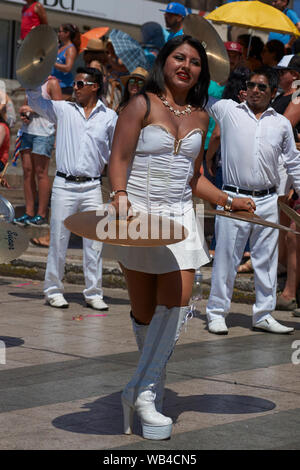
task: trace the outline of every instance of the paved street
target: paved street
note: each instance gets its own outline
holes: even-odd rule
[[[274,312],[275,318],[297,329],[293,335],[283,336],[251,331],[251,305],[234,303],[228,321],[230,329],[227,337],[213,335],[207,332],[204,314],[205,300],[198,305],[199,310],[183,331],[168,366],[164,412],[175,421],[171,440],[157,442],[145,440],[138,434],[128,436],[122,435],[122,413],[120,401],[121,390],[132,374],[138,357],[129,319],[129,304],[126,290],[105,288],[105,301],[111,306],[108,312],[97,312],[84,306],[81,285],[66,284],[66,298],[71,304],[68,310],[54,309],[44,304],[41,281],[1,276],[0,280],[1,292],[1,326],[0,337],[2,349],[0,369],[1,408],[0,421],[0,450],[109,450],[113,452],[129,450],[168,450],[277,449],[300,449],[300,320],[287,312]]]

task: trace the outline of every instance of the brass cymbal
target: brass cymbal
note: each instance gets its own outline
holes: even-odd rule
[[[11,261],[17,258],[27,249],[29,242],[29,237],[25,234],[24,230],[20,228],[15,225],[5,222],[0,222],[0,263],[3,263]]]
[[[295,231],[288,227],[278,224],[271,222],[260,217],[255,214],[244,211],[235,211],[231,212],[223,210],[205,209],[204,211],[204,215],[213,215],[211,216],[217,215],[229,218],[230,219],[235,219],[256,224],[281,230],[292,232],[300,236],[300,232]]]
[[[281,198],[280,196],[278,199],[278,204],[281,210],[289,216],[289,218],[295,222],[297,226],[300,226],[300,215],[293,209],[286,204],[284,202]]]
[[[47,25],[40,25],[31,30],[22,43],[17,55],[16,66],[16,73],[17,79],[24,88],[31,89],[35,88],[42,84],[50,74],[57,57],[58,45],[57,35],[51,27]]]
[[[195,14],[190,14],[184,18],[183,29],[184,33],[198,39],[202,44],[206,51],[210,71],[211,79],[219,83],[225,82],[229,76],[230,70],[229,58],[223,41],[215,29],[207,19]]]
[[[65,219],[64,223],[67,229],[80,236],[93,240],[100,241],[113,245],[144,247],[157,247],[177,243],[183,240],[188,236],[188,232],[186,228],[178,223],[166,217],[159,216],[152,214],[144,214],[142,213],[127,220],[109,219],[106,214],[97,215],[98,211],[87,211],[77,213]]]

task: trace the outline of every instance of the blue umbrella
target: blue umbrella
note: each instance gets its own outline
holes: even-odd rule
[[[109,38],[111,41],[115,51],[116,55],[120,58],[130,74],[138,67],[141,67],[147,70],[149,69],[149,65],[145,55],[143,49],[139,43],[125,32],[118,30],[114,29],[109,33]]]

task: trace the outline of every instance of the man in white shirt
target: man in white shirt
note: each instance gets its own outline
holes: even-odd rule
[[[42,98],[40,90],[27,90],[29,105],[38,113],[56,124],[57,128],[56,143],[56,160],[57,172],[53,184],[51,201],[50,244],[45,277],[44,290],[46,302],[53,307],[64,308],[68,307],[68,303],[64,297],[62,280],[64,273],[65,259],[71,232],[65,228],[64,221],[68,216],[80,211],[96,210],[102,204],[101,181],[101,175],[105,166],[108,162],[117,116],[115,112],[105,106],[99,98],[102,90],[103,80],[101,72],[95,69],[87,68],[78,68],[74,83],[75,102],[46,100]],[[85,279],[85,287],[83,294],[87,305],[98,310],[107,310],[108,307],[103,300],[102,281],[102,265],[101,250],[94,250],[92,246],[94,241],[83,238],[83,267]]]
[[[288,174],[292,177],[295,190],[300,194],[300,155],[295,146],[292,128],[289,121],[283,116],[278,114],[269,104],[277,92],[278,78],[275,70],[265,67],[251,74],[251,78],[247,83],[247,101],[239,104],[231,100],[222,100],[208,105],[208,111],[220,126],[223,181],[223,188],[230,197],[252,197],[256,205],[256,214],[267,220],[278,223],[278,213],[276,187],[279,183],[278,160],[281,155]],[[227,334],[228,330],[225,321],[225,316],[229,312],[235,278],[247,240],[250,238],[251,258],[254,270],[256,300],[253,309],[253,328],[274,333],[291,333],[293,329],[280,324],[271,316],[276,304],[277,270],[278,254],[278,230],[222,217],[216,217],[216,236],[217,242],[211,282],[211,289],[206,311],[209,331],[218,334]]]

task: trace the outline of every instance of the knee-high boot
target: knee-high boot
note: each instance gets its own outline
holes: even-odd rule
[[[125,434],[131,434],[134,410],[136,411],[141,421],[144,438],[159,440],[170,437],[172,429],[172,420],[157,411],[155,407],[155,401],[156,395],[155,390],[160,380],[162,373],[178,339],[182,327],[190,310],[190,306],[168,308],[165,306],[157,306],[153,317],[148,327],[143,349],[141,355],[137,368],[131,380],[125,388],[122,394],[122,399],[124,418],[124,430]]]
[[[139,352],[141,353],[143,349],[145,340],[149,325],[142,324],[138,323],[133,316],[132,312],[130,312],[130,315],[132,323],[133,330],[136,340]],[[161,374],[161,378],[156,388],[155,393],[156,391],[155,406],[157,411],[162,412],[163,406],[164,392],[166,376],[166,366]]]

